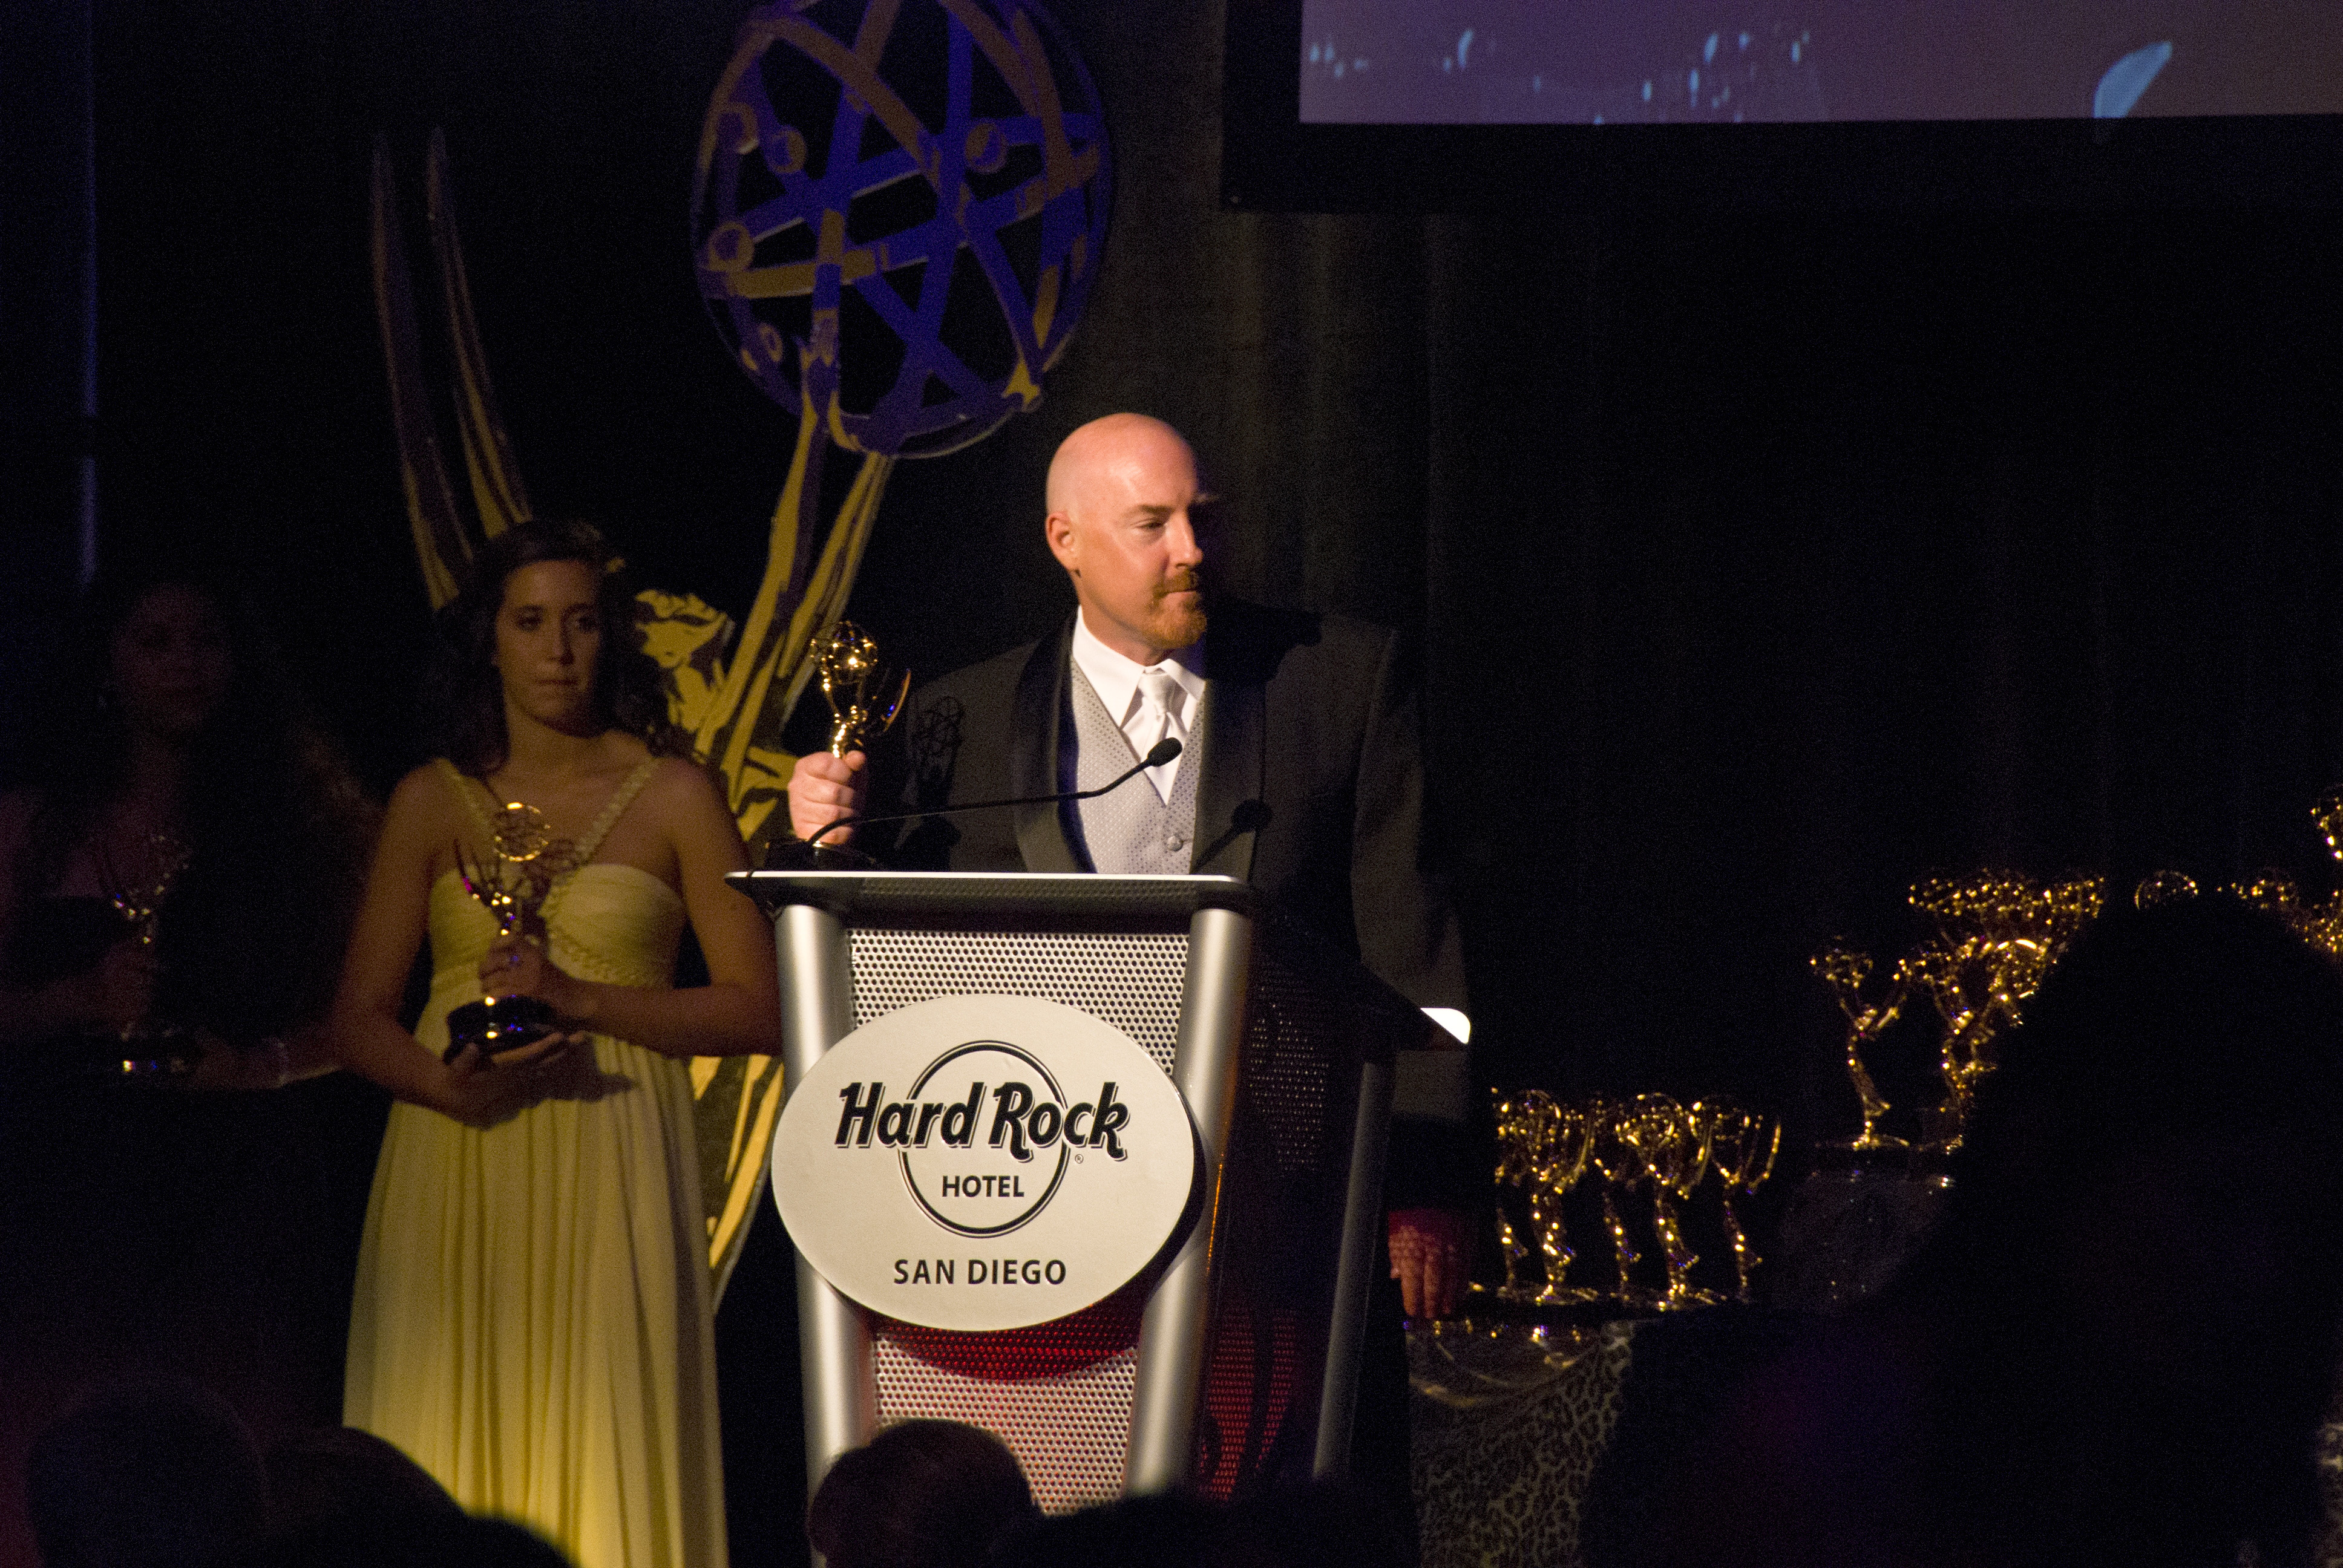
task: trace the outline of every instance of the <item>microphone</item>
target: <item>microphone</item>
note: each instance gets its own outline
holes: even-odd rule
[[[848,816],[828,825],[804,842],[809,849],[821,848],[835,853],[845,847],[821,845],[824,837],[841,829],[952,815],[985,809],[1058,803],[1094,799],[1116,789],[1141,773],[1172,761],[1182,754],[1182,742],[1168,736],[1158,741],[1136,765],[1104,785],[1091,789],[972,802],[925,810],[917,810],[877,816]]]

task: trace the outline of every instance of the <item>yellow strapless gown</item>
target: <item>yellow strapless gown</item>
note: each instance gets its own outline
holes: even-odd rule
[[[473,1511],[518,1519],[546,1534],[584,1568],[725,1568],[726,1552],[709,1284],[687,1064],[598,1034],[592,1042],[600,1071],[628,1082],[597,1101],[548,1101],[487,1131],[407,1103],[394,1106],[374,1179],[357,1273],[346,1379],[345,1422],[395,1442]],[[588,980],[647,988],[668,987],[685,913],[679,896],[654,875],[624,864],[588,863],[557,884],[544,909],[550,955],[564,970]],[[430,890],[427,924],[436,972],[417,1038],[436,1053],[446,1046],[448,1010],[482,994],[476,970],[498,927],[450,872]],[[596,843],[625,803],[616,799],[591,838]]]

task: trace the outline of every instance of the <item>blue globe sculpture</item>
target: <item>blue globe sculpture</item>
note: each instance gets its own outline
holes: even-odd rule
[[[798,414],[811,401],[831,440],[856,452],[908,457],[938,455],[970,444],[1039,400],[1041,377],[1068,343],[1102,261],[1111,178],[1105,123],[1091,78],[1055,23],[1039,8],[1012,0],[784,0],[757,7],[744,23],[703,125],[693,200],[694,260],[703,298],[736,361],[770,397]]]

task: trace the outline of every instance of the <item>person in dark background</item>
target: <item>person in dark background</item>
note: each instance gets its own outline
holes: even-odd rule
[[[808,1507],[806,1537],[830,1568],[963,1568],[980,1560],[991,1545],[1037,1515],[1031,1487],[1014,1455],[1000,1439],[978,1427],[943,1420],[910,1420],[889,1426],[867,1444],[838,1457]]]
[[[315,1071],[329,1059],[322,1023],[374,814],[320,734],[232,588],[203,573],[164,568],[126,572],[93,584],[61,658],[45,738],[31,749],[31,784],[0,800],[0,1041],[6,1079],[17,1083],[74,1076],[74,1042],[94,1040],[101,1061],[123,1059],[114,1041],[151,1020],[182,1031],[195,1080],[207,1087],[270,1087]],[[126,918],[121,900],[147,901],[166,888],[151,950]]]
[[[1739,1383],[1658,1473],[1599,1479],[1588,1560],[1606,1566],[1709,1563],[1926,1565],[2298,1563],[2307,1562],[2316,1508],[2313,1432],[2334,1390],[2335,1339],[2343,1274],[2343,975],[2268,917],[2222,898],[2186,907],[2112,913],[2081,940],[2035,1000],[1981,1095],[1944,1227],[1896,1282],[1846,1318],[1820,1324]]]
[[[0,1548],[21,1537],[21,1461],[33,1436],[94,1381],[165,1368],[206,1382],[264,1435],[335,1419],[351,1262],[380,1101],[367,1087],[331,1078],[266,1093],[325,1064],[324,1018],[373,814],[317,732],[233,588],[202,571],[159,564],[101,578],[85,594],[60,660],[26,786],[0,799]],[[120,906],[153,905],[147,942]]]

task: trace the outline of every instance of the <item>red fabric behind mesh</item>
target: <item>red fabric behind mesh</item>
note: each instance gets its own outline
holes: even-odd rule
[[[1111,1357],[1136,1343],[1147,1292],[1139,1281],[1111,1296],[1069,1317],[1022,1329],[985,1332],[951,1331],[912,1325],[880,1317],[874,1326],[904,1351],[926,1362],[969,1377],[998,1382],[1025,1381],[1059,1375]]]
[[[1206,1372],[1203,1410],[1199,1433],[1198,1486],[1204,1495],[1223,1503],[1255,1474],[1277,1436],[1292,1399],[1300,1337],[1296,1317],[1290,1310],[1273,1309],[1259,1316],[1230,1304],[1219,1313],[1213,1347]]]

